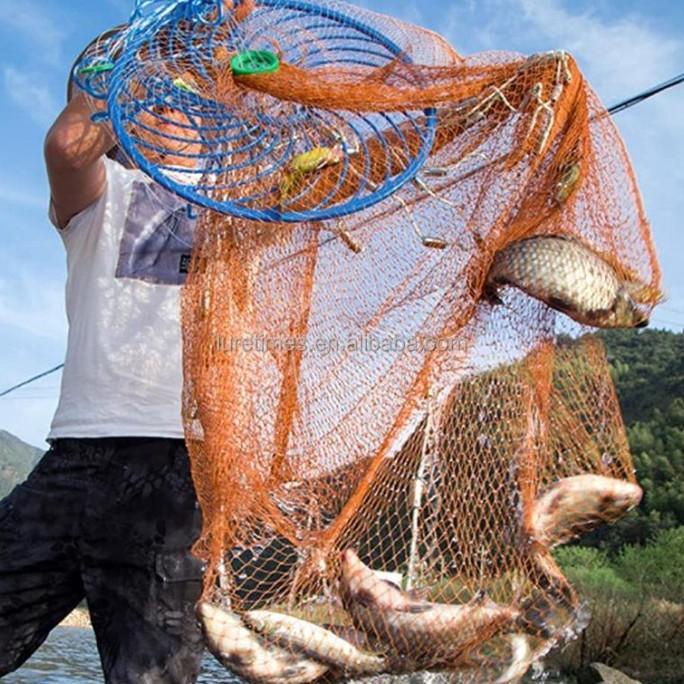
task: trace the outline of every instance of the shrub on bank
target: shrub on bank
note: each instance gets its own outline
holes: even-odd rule
[[[647,684],[668,684],[682,681],[684,672],[684,526],[661,532],[651,545],[625,547],[614,560],[601,550],[581,547],[569,547],[558,550],[555,556],[591,612],[591,620],[578,638],[548,658],[547,666],[570,675],[582,675],[593,661],[604,662]]]

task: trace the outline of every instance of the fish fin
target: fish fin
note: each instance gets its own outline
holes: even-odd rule
[[[607,309],[599,309],[587,312],[586,317],[588,321],[594,324],[606,319],[608,317],[615,314],[615,303],[611,308]]]
[[[646,304],[655,305],[663,303],[667,300],[667,294],[655,286],[629,280],[624,283],[624,287],[632,298],[639,304],[645,305]]]
[[[236,668],[247,668],[250,664],[250,659],[243,654],[237,653],[232,653],[228,654],[222,654],[221,660],[223,664],[228,666],[232,666]]]
[[[577,595],[565,576],[560,569],[555,560],[549,551],[546,549],[541,553],[537,554],[536,558],[537,572],[537,584],[544,592],[561,606],[571,609],[576,608],[578,601]]]
[[[433,609],[435,607],[429,603],[412,603],[405,606],[395,609],[398,613],[421,614],[427,612]]]
[[[515,623],[517,628],[521,629],[527,633],[547,640],[551,635],[551,631],[548,624],[553,616],[556,609],[552,602],[541,594],[527,599],[521,604],[521,612]]]

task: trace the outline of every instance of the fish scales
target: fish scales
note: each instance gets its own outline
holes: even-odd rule
[[[329,666],[301,653],[294,653],[266,641],[245,626],[239,616],[203,601],[198,610],[204,628],[205,640],[210,651],[221,663],[243,678],[251,682],[265,684],[307,684],[316,680],[329,670]]]
[[[661,297],[652,288],[638,282],[621,280],[611,265],[577,240],[560,236],[536,236],[511,243],[495,255],[487,280],[486,290],[495,296],[498,286],[510,285],[564,313],[582,324],[600,327],[640,327],[647,324],[648,316],[642,307],[653,304]]]
[[[565,542],[583,532],[587,532],[600,524],[617,520],[637,505],[641,501],[642,490],[639,486],[631,482],[594,474],[584,474],[560,480],[534,502],[532,516],[533,536],[538,541],[549,548]]]
[[[472,601],[465,605],[440,604],[414,599],[394,586],[380,579],[358,557],[353,551],[348,550],[343,553],[340,593],[344,607],[350,614],[355,625],[372,638],[378,638],[391,644],[397,651],[415,659],[423,664],[439,662],[456,657],[473,643],[489,637],[513,622],[520,613],[512,607],[499,605],[487,598]]]
[[[533,238],[513,243],[496,255],[490,277],[494,281],[513,283],[533,296],[538,296],[542,299],[563,302],[573,302],[578,309],[584,311],[605,310],[612,306],[618,291],[619,281],[613,269],[580,244],[563,238]]]
[[[244,613],[244,621],[255,629],[281,645],[286,645],[291,648],[302,651],[315,658],[345,671],[360,674],[373,674],[385,671],[387,664],[385,658],[373,654],[365,653],[352,644],[328,630],[313,623],[280,613],[264,610],[254,610]]]

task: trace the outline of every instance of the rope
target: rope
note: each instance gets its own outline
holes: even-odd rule
[[[3,397],[16,390],[51,374],[63,368],[65,364],[62,364],[29,379],[18,384],[0,393],[0,397]]]
[[[618,113],[655,95],[661,92],[684,82],[684,73],[682,73],[669,80],[655,86],[639,94],[621,102],[613,106],[607,110],[611,115]]]

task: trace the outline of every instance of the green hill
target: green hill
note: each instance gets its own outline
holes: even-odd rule
[[[0,430],[0,499],[4,498],[16,485],[24,480],[43,453],[41,449],[29,445],[7,431]]]
[[[675,333],[663,330],[612,330],[601,333],[612,369],[626,424],[651,420],[656,411],[667,412],[675,399],[684,399],[684,333]]]
[[[662,531],[684,525],[684,334],[660,330],[613,330],[600,333],[605,345],[623,414],[638,481],[645,491],[640,507],[612,526],[603,526],[593,533],[582,537],[580,544],[600,547],[614,554],[625,544],[643,544],[653,539]]]

